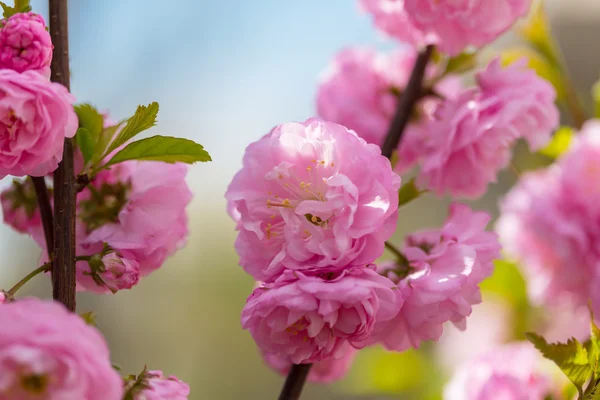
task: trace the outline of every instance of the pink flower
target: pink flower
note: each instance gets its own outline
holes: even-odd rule
[[[367,142],[381,146],[398,106],[398,100],[408,81],[417,55],[413,49],[407,49],[387,54],[377,52],[371,49],[347,49],[337,54],[320,85],[317,96],[317,107],[319,115],[323,118],[343,125],[353,130]],[[423,135],[423,124],[415,121],[407,127],[399,154],[401,170],[411,166],[418,156],[410,151],[416,146],[404,143],[417,140]],[[435,87],[436,91],[448,98],[452,98],[457,95],[461,85],[456,83],[457,78],[450,77],[442,80]],[[432,111],[439,100],[429,97],[419,104],[419,113],[426,115]],[[428,74],[433,76],[435,71],[431,67]]]
[[[474,213],[468,206],[455,203],[450,208],[450,215],[441,230],[426,231],[408,236],[406,240],[406,246],[403,252],[408,259],[409,265],[399,265],[394,262],[382,264],[378,270],[397,284],[398,288],[396,294],[400,302],[404,303],[398,315],[392,320],[377,325],[373,341],[380,341],[390,350],[402,351],[412,347],[418,347],[422,341],[439,339],[443,331],[443,324],[449,320],[460,329],[466,329],[466,317],[472,313],[472,305],[482,302],[478,285],[492,273],[494,259],[499,257],[500,247],[495,234],[484,230],[490,219],[489,214],[482,212]]]
[[[600,284],[600,233],[597,222],[600,217],[600,191],[595,183],[600,177],[600,120],[587,122],[567,153],[549,168],[525,174],[500,203],[501,215],[496,227],[507,253],[518,260],[528,280],[528,288],[532,299],[539,304],[559,305],[566,300],[576,306],[585,307],[591,297],[595,311],[600,310],[600,297],[597,289]]]
[[[448,100],[441,104],[428,126],[425,137],[421,143],[421,171],[417,181],[419,185],[426,187],[440,196],[448,192],[454,196],[477,198],[484,194],[490,182],[495,182],[499,170],[507,166],[510,160],[512,147],[517,138],[524,138],[528,140],[532,149],[537,149],[549,141],[552,131],[558,124],[558,111],[554,103],[555,93],[553,88],[545,81],[534,74],[531,70],[523,69],[520,63],[501,70],[498,60],[494,60],[484,71],[478,74],[479,88],[466,91],[455,100]]]
[[[50,77],[50,66],[52,57],[53,49],[50,35],[46,28],[45,22],[42,16],[31,12],[27,13],[18,13],[5,20],[0,22],[0,69],[10,69],[18,72],[33,71],[38,72],[48,80]]]
[[[414,27],[422,31],[429,38],[428,43],[435,44],[444,52],[453,56],[457,55],[469,46],[480,47],[490,43],[507,30],[515,23],[517,19],[526,15],[531,5],[531,0],[464,0],[450,1],[428,0],[404,0],[405,13],[409,16],[409,20]],[[387,0],[387,4],[396,1]]]
[[[548,143],[552,133],[559,123],[559,111],[555,104],[556,98],[556,92],[550,83],[538,76],[534,70],[526,67],[527,59],[522,59],[504,68],[502,66],[499,58],[495,58],[485,69],[477,74],[477,82],[482,95],[480,101],[484,103],[490,103],[488,107],[495,107],[499,109],[497,124],[507,124],[517,137],[527,140],[532,150],[538,150]]]
[[[355,356],[358,351],[351,347],[339,360],[332,357],[315,363],[311,367],[308,377],[308,382],[321,383],[330,383],[342,379],[350,369]],[[266,363],[282,375],[287,375],[291,367],[292,363],[288,361],[283,357],[278,354],[268,353],[263,352],[262,355]]]
[[[77,289],[81,291],[85,290],[101,294],[110,292],[114,294],[119,290],[130,289],[139,282],[139,264],[135,259],[118,256],[114,251],[102,256],[102,246],[100,246],[91,246],[84,249],[79,248],[78,256],[85,255],[82,253],[91,253],[91,259],[88,261],[78,261],[76,265],[77,271]],[[98,254],[91,250],[95,247],[98,249]]]
[[[14,180],[11,186],[0,194],[0,200],[4,218],[4,222],[20,233],[31,233],[36,231],[40,231],[43,238],[42,224],[37,202],[37,197],[31,180],[27,179],[23,181]]]
[[[411,45],[414,47],[420,47],[434,42],[435,36],[429,35],[417,28],[413,23],[411,18],[407,13],[405,7],[405,0],[359,0],[359,4],[363,10],[371,14],[375,24],[378,29],[387,35],[400,41]]]
[[[20,73],[10,70],[0,70],[0,178],[9,175],[22,176],[26,175],[43,176],[57,168],[58,164],[62,159],[64,137],[73,137],[77,129],[77,118],[72,106],[73,98],[63,85],[49,82],[37,73],[30,71]]]
[[[145,373],[145,377],[144,381],[148,387],[135,394],[133,398],[135,400],[187,400],[190,392],[190,388],[188,384],[180,380],[174,376],[164,377],[162,371],[152,370]]]
[[[9,298],[5,292],[4,291],[0,291],[0,304],[2,304],[7,303]]]
[[[109,351],[103,338],[96,329],[88,325],[78,316],[69,312],[59,303],[30,299],[25,299],[0,306],[0,394],[1,399],[28,399],[41,398],[51,400],[78,399],[97,400],[121,400],[123,393],[122,380],[112,367],[109,358]]]
[[[242,324],[244,329],[248,329],[259,347],[263,352],[275,354],[283,360],[296,364],[317,362],[332,357],[338,359],[344,356],[350,347],[363,348],[370,337],[376,320],[385,321],[395,316],[398,311],[392,282],[376,273],[371,267],[361,267],[345,270],[339,273],[319,269],[320,275],[311,276],[299,271],[287,270],[272,283],[266,283],[256,289],[248,299],[242,314]]]
[[[396,231],[399,178],[391,169],[390,162],[382,156],[379,147],[365,142],[343,126],[316,119],[310,119],[302,123],[289,123],[278,126],[265,136],[247,148],[241,171],[237,173],[227,191],[228,210],[236,222],[239,233],[236,244],[241,266],[259,281],[276,277],[284,268],[303,269],[309,267],[343,269],[351,265],[367,265],[383,253],[384,241]]]
[[[546,371],[545,363],[547,363],[530,343],[513,343],[492,350],[467,362],[460,367],[445,388],[444,393],[444,399],[453,400],[542,400],[556,396],[560,397],[560,389],[553,383],[555,379]]]

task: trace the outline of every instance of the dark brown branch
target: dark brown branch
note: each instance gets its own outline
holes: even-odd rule
[[[299,399],[312,364],[300,364],[298,365],[294,364],[290,370],[287,377],[283,388],[278,399],[281,400],[297,400]]]
[[[75,226],[76,186],[73,161],[73,146],[72,139],[65,139],[64,146],[63,160],[54,174],[54,261],[52,274],[53,298],[63,303],[70,311],[75,311],[76,306],[75,297]],[[68,34],[68,9],[67,0],[49,0],[50,32],[54,46],[54,50],[51,66],[51,80],[61,84],[70,90],[69,51]]]
[[[44,177],[30,177],[33,183],[36,195],[41,218],[45,237],[47,251],[49,260],[53,260],[54,233],[53,228],[53,214],[48,191]]]
[[[402,135],[409,121],[416,102],[421,97],[423,81],[426,67],[430,59],[434,47],[430,45],[420,52],[405,90],[400,98],[398,109],[391,124],[382,147],[382,153],[385,157],[390,158],[400,142]]]

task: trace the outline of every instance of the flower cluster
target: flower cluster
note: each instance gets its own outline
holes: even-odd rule
[[[403,254],[407,257],[404,261],[382,263],[378,270],[397,285],[396,298],[401,310],[395,318],[378,324],[375,330],[374,340],[380,342],[390,350],[402,351],[412,347],[418,347],[421,342],[439,339],[443,331],[443,323],[450,321],[460,329],[466,329],[466,317],[470,315],[472,310],[471,306],[482,302],[478,285],[493,272],[493,259],[498,258],[500,248],[496,235],[490,232],[485,232],[485,228],[490,219],[489,215],[483,212],[474,213],[466,205],[453,204],[450,209],[450,214],[442,229],[415,233],[407,237]]]
[[[367,143],[343,126],[316,119],[310,119],[302,123],[289,123],[278,126],[265,136],[247,148],[242,169],[234,178],[226,194],[230,213],[236,222],[239,232],[236,244],[242,267],[261,282],[249,298],[242,314],[242,324],[252,335],[267,359],[275,359],[282,365],[322,362],[332,358],[338,360],[347,357],[352,348],[362,348],[367,344],[377,322],[392,319],[398,312],[393,282],[377,273],[371,264],[384,252],[384,242],[395,232],[400,178],[392,171],[390,163],[375,145]]]
[[[465,363],[459,367],[454,376],[444,389],[444,400],[467,399],[490,400],[501,399],[515,399],[542,400],[550,398],[562,398],[560,387],[546,366],[546,362],[541,356],[529,343],[513,343],[492,350]]]
[[[525,174],[500,203],[501,216],[497,224],[497,230],[507,253],[519,260],[528,279],[530,295],[537,303],[556,304],[566,301],[584,307],[591,298],[596,312],[600,312],[600,299],[597,288],[600,283],[600,250],[598,246],[600,235],[596,222],[600,216],[600,191],[597,182],[600,177],[600,121],[594,119],[585,125],[568,152],[550,167]]]
[[[358,0],[362,8],[373,16],[375,24],[379,29],[389,36],[417,47],[433,44],[439,47],[442,51],[451,55],[457,55],[471,46],[480,47],[493,41],[512,26],[517,19],[526,15],[531,5],[531,0],[494,0],[490,2],[468,0],[450,1],[428,0]]]

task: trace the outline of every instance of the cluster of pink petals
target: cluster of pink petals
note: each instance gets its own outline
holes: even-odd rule
[[[317,95],[317,112],[323,119],[341,124],[353,130],[367,142],[381,146],[398,106],[399,96],[406,86],[416,59],[416,51],[408,48],[388,53],[379,53],[372,49],[351,48],[342,51],[335,56],[320,84]],[[409,124],[404,134],[404,139],[399,149],[399,170],[405,169],[413,164],[417,155],[412,151],[415,147],[414,143],[403,144],[413,142],[423,136],[423,118],[419,122],[415,121]],[[458,77],[446,77],[435,85],[435,91],[446,98],[454,98],[462,88]],[[440,101],[428,96],[419,105],[419,114],[428,115]],[[435,71],[431,68],[428,73],[432,75]]]
[[[595,311],[600,310],[600,296],[597,291],[600,284],[600,232],[597,222],[600,217],[600,189],[597,183],[600,178],[600,121],[594,119],[586,124],[571,146],[569,152],[561,157],[557,163],[545,169],[525,174],[500,203],[501,216],[496,227],[507,254],[518,260],[528,278],[530,295],[535,302],[555,305],[567,300],[584,308],[591,297]]]
[[[444,399],[449,400],[467,399],[488,400],[542,400],[550,398],[561,398],[559,388],[553,383],[554,379],[544,368],[544,360],[536,349],[529,343],[513,343],[492,350],[467,362],[460,367],[445,388],[444,393]]]
[[[338,273],[325,271],[309,275],[299,271],[287,270],[273,282],[261,285],[251,294],[242,313],[242,326],[249,330],[260,349],[266,353],[276,354],[283,361],[297,364],[318,362],[330,358],[339,359],[346,356],[351,347],[361,348],[366,345],[377,322],[387,321],[398,313],[398,304],[393,289],[394,283],[377,273],[372,267],[358,267]]]
[[[428,124],[424,138],[413,151],[421,156],[421,169],[417,183],[439,195],[447,193],[460,197],[477,198],[484,194],[489,183],[496,181],[498,171],[507,166],[510,161],[512,147],[517,139],[522,138],[528,141],[532,150],[538,149],[550,140],[551,133],[559,121],[559,114],[554,102],[556,95],[552,86],[546,81],[538,77],[533,70],[525,68],[524,62],[517,62],[505,68],[501,67],[499,59],[494,59],[485,70],[477,74],[478,87],[467,90],[455,99],[448,100],[441,104]]]
[[[441,229],[417,233],[407,237],[403,252],[409,261],[409,266],[399,266],[394,262],[382,264],[378,269],[397,284],[396,296],[400,311],[394,319],[377,324],[373,340],[381,343],[390,350],[403,351],[411,347],[418,347],[422,341],[438,340],[442,334],[444,323],[450,321],[460,329],[466,329],[466,317],[472,313],[472,305],[482,302],[478,285],[493,272],[493,260],[499,257],[500,246],[494,233],[484,231],[491,217],[485,212],[473,212],[468,206],[456,203],[451,206],[449,217]],[[399,271],[408,269],[404,274]]]
[[[133,400],[187,400],[190,392],[190,388],[188,384],[180,380],[174,376],[164,377],[162,371],[152,370],[145,373],[146,380],[144,381],[148,387],[135,394]]]
[[[241,266],[257,280],[273,279],[285,269],[327,268],[339,271],[353,265],[365,265],[372,262],[383,253],[385,240],[392,235],[396,227],[400,177],[392,171],[389,160],[382,156],[379,146],[367,143],[353,132],[340,125],[316,119],[310,119],[302,123],[287,123],[278,126],[258,141],[248,146],[243,161],[243,168],[235,176],[226,193],[229,212],[236,222],[239,232],[236,243]]]
[[[417,47],[423,46],[427,44],[435,44],[444,52],[454,56],[471,46],[480,47],[490,43],[507,30],[521,17],[526,16],[531,4],[531,0],[466,0],[450,1],[428,0],[358,0],[362,8],[373,15],[375,25],[382,31],[388,35]]]
[[[108,285],[100,286],[88,275],[90,268],[86,261],[77,262],[78,280],[78,289],[105,293],[111,291],[130,288],[137,283],[140,276],[146,276],[161,266],[167,258],[184,245],[188,232],[188,223],[186,207],[191,200],[192,194],[185,180],[187,169],[186,164],[172,164],[153,162],[128,161],[114,166],[109,170],[100,172],[91,184],[93,188],[98,189],[105,185],[121,183],[129,186],[125,203],[119,213],[116,221],[107,223],[90,230],[79,217],[77,223],[77,256],[98,254],[105,243],[118,253],[118,261],[110,262],[111,268],[101,275]],[[90,189],[86,189],[78,195],[78,204],[92,196]]]
[[[123,386],[121,378],[111,365],[109,358],[109,351],[104,340],[98,331],[84,322],[79,316],[71,313],[60,304],[34,299],[26,299],[0,305],[0,384],[0,399],[42,399],[53,400],[76,399],[99,400],[122,400]]]
[[[74,137],[77,128],[77,118],[72,105],[74,100],[65,87],[59,84],[49,82],[39,74],[31,71],[20,73],[6,69],[0,71],[0,178],[7,175],[22,176],[26,175],[43,176],[56,169],[62,158],[64,138]]]
[[[10,69],[18,72],[33,71],[39,73],[47,79],[50,77],[50,66],[52,57],[53,49],[50,35],[46,28],[45,22],[42,16],[30,12],[28,13],[19,13],[15,14],[9,18],[0,22],[0,69]]]
[[[24,181],[15,183],[10,187],[0,193],[0,202],[3,214],[4,222],[20,233],[27,234],[31,234],[34,232],[42,232],[42,223],[41,218],[37,204],[37,199],[32,181],[28,179]],[[21,201],[34,202],[31,204],[22,204]]]
[[[307,378],[309,382],[325,384],[334,382],[343,378],[350,369],[358,350],[351,348],[340,358],[338,359],[332,357],[324,359],[313,364]],[[293,363],[278,354],[268,353],[263,353],[263,358],[268,365],[282,375],[287,375]]]

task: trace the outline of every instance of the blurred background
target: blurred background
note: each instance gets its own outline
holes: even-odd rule
[[[357,45],[389,48],[398,45],[384,40],[374,31],[369,17],[361,15],[354,0],[255,1],[161,0],[74,0],[70,2],[70,21],[72,89],[79,102],[90,102],[119,120],[132,114],[138,104],[160,102],[159,125],[150,132],[189,138],[203,144],[215,161],[191,167],[188,181],[196,197],[189,208],[191,234],[187,246],[168,261],[162,268],[144,280],[133,290],[105,296],[78,293],[78,311],[93,310],[110,346],[114,363],[122,366],[124,373],[138,373],[146,363],[150,369],[161,369],[190,383],[192,390],[190,399],[275,399],[284,379],[264,366],[249,334],[240,328],[240,312],[254,282],[238,267],[233,245],[235,233],[226,212],[223,194],[232,176],[240,167],[244,148],[280,122],[305,119],[315,113],[314,98],[318,76],[335,52],[344,47]],[[516,269],[507,264],[485,286],[483,305],[477,306],[465,334],[448,327],[440,345],[429,345],[417,350],[395,355],[376,349],[361,351],[347,379],[330,386],[308,385],[303,399],[378,399],[382,398],[439,399],[441,385],[457,363],[496,342],[506,341],[522,331],[527,306],[524,285]],[[546,1],[556,35],[578,88],[587,97],[591,84],[599,78],[600,58],[595,46],[600,33],[600,3],[596,0]],[[39,251],[31,240],[0,225],[0,287],[7,288],[38,264]],[[439,226],[446,216],[448,203],[427,196],[401,209],[396,244],[406,232],[421,228]],[[516,180],[509,170],[476,206],[497,215],[496,202]],[[20,294],[50,297],[50,286],[47,278],[38,277],[24,288]],[[42,0],[32,0],[33,10],[47,16],[47,3]],[[509,46],[514,38],[509,34],[497,46]]]

